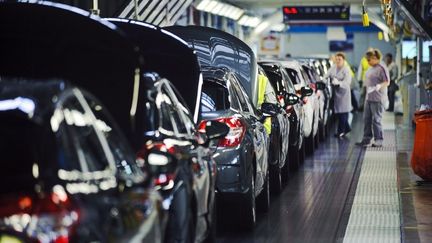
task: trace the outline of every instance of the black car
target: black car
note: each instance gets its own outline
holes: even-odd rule
[[[289,170],[288,151],[289,147],[290,127],[290,121],[288,118],[288,114],[285,110],[285,100],[279,95],[275,89],[276,88],[272,82],[268,81],[265,85],[265,90],[264,97],[266,102],[272,101],[280,109],[277,109],[278,113],[277,115],[271,118],[270,142],[269,155],[270,188],[272,193],[281,193],[283,182],[288,180]],[[261,66],[258,66],[258,79],[268,80],[267,74]],[[263,82],[263,80],[259,80],[258,82]],[[266,98],[266,96],[271,96]]]
[[[24,241],[57,242],[128,242],[133,241],[164,242],[160,232],[164,232],[166,220],[160,195],[153,189],[153,181],[149,176],[148,164],[145,159],[142,164],[136,163],[135,151],[131,148],[134,134],[130,119],[134,117],[134,99],[135,81],[139,79],[141,58],[135,48],[115,26],[76,8],[49,2],[0,2],[0,51],[3,57],[0,61],[1,133],[2,156],[1,181],[2,195],[0,229],[3,239],[18,237]],[[96,98],[84,90],[92,91]],[[109,112],[115,121],[110,118]]]
[[[135,143],[140,158],[147,158],[149,153],[159,153],[158,157],[152,154],[152,158],[160,158],[167,162],[152,165],[157,171],[155,182],[164,199],[164,207],[169,213],[167,229],[165,233],[166,242],[201,242],[205,240],[214,240],[215,234],[215,191],[216,169],[215,162],[212,157],[213,151],[209,148],[210,140],[224,137],[228,130],[226,125],[215,122],[210,123],[200,134],[196,123],[199,114],[196,105],[200,97],[199,88],[201,75],[196,56],[191,48],[187,44],[171,33],[154,26],[137,21],[120,19],[107,19],[115,24],[137,45],[144,60],[143,70],[156,70],[158,74],[148,73],[144,75],[137,93],[136,112],[134,119],[134,134],[138,136]]]
[[[304,134],[303,129],[304,113],[302,104],[299,96],[297,96],[295,88],[286,71],[277,61],[262,61],[258,63],[265,71],[270,81],[276,89],[279,98],[283,100],[286,111],[290,120],[289,150],[289,169],[294,170],[304,161],[304,146],[303,142]],[[305,90],[303,95],[307,95]]]
[[[268,210],[270,197],[269,192],[268,155],[269,139],[262,123],[264,117],[254,107],[234,73],[225,68],[203,67],[202,71],[204,79],[201,98],[201,115],[203,128],[208,120],[215,120],[225,123],[230,127],[230,131],[226,137],[218,143],[215,155],[218,171],[216,184],[219,213],[247,228],[251,228],[255,225],[256,217],[256,201],[263,210]],[[264,104],[263,109],[268,113],[275,115],[277,112],[265,107],[272,104]]]
[[[134,152],[107,111],[106,107],[88,92],[60,80],[50,79],[37,80],[25,78],[11,79],[3,76],[0,85],[0,150],[2,155],[0,161],[0,238],[18,241],[57,242],[128,242],[132,241],[163,242],[160,233],[164,227],[164,219],[161,209],[161,199],[158,193],[154,190],[148,170],[136,163]]]

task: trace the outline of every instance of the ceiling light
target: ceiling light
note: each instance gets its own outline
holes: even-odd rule
[[[198,10],[212,13],[213,14],[222,16],[236,20],[237,20],[243,15],[244,11],[243,9],[234,6],[229,4],[214,0],[202,0],[196,7]]]
[[[278,24],[272,27],[271,30],[277,32],[282,32],[285,28],[285,24],[281,23],[279,24]]]

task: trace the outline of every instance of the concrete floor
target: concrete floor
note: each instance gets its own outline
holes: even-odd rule
[[[361,139],[362,129],[362,113],[354,115],[352,133],[344,139],[340,139],[329,136],[319,146],[313,155],[309,156],[297,172],[293,172],[282,193],[278,196],[272,197],[270,211],[265,214],[258,214],[258,221],[254,231],[250,232],[238,232],[234,230],[224,228],[218,232],[217,242],[257,242],[261,243],[268,242],[342,242],[345,234],[364,156],[365,149],[357,147],[353,144]],[[414,131],[409,123],[401,117],[396,116],[394,120],[396,127],[394,134],[396,150],[397,176],[401,215],[400,224],[400,242],[432,242],[432,183],[425,183],[412,172],[410,165],[411,152],[413,147]],[[392,114],[386,115],[392,119]]]

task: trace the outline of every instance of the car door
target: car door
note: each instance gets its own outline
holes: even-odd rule
[[[163,227],[161,220],[163,215],[160,210],[161,198],[150,182],[150,173],[144,165],[137,164],[135,154],[125,138],[118,128],[105,107],[101,104],[92,96],[88,94],[84,97],[88,103],[88,107],[94,115],[94,126],[96,130],[99,130],[100,134],[101,143],[107,146],[116,166],[116,173],[119,180],[119,186],[123,189],[118,192],[117,196],[119,200],[118,212],[112,213],[121,215],[121,221],[128,221],[123,227],[127,233],[120,234],[115,241],[125,242],[136,241],[145,242],[149,241],[154,242],[162,242],[162,236],[161,232]]]
[[[162,86],[162,92],[166,93],[173,105],[173,111],[171,115],[174,119],[175,124],[174,124],[177,136],[183,137],[184,141],[190,142],[190,144],[183,146],[184,152],[189,154],[189,158],[192,174],[193,172],[193,189],[197,203],[197,209],[196,238],[200,239],[205,236],[207,229],[206,215],[209,213],[209,200],[214,189],[214,183],[210,177],[215,173],[211,171],[216,167],[212,163],[210,153],[208,149],[198,144],[198,135],[191,117],[191,114],[181,97],[175,89],[168,81],[165,81]]]
[[[256,174],[256,189],[262,188],[266,177],[268,162],[268,157],[269,139],[266,133],[263,125],[260,121],[257,113],[249,98],[236,77],[232,73],[229,78],[231,79],[231,83],[237,95],[242,111],[242,115],[247,119],[249,124],[251,124],[254,136],[254,140],[256,155]]]
[[[150,195],[148,191],[140,186],[147,178],[135,163],[134,156],[124,139],[117,133],[118,129],[108,116],[103,117],[95,115],[93,111],[106,112],[105,108],[90,95],[77,89],[73,89],[71,93],[62,98],[61,109],[56,110],[54,117],[62,117],[65,122],[59,123],[58,130],[63,133],[61,144],[68,149],[64,151],[64,157],[76,163],[71,167],[64,167],[59,175],[62,179],[69,180],[66,187],[69,192],[76,195],[83,207],[82,212],[82,230],[90,231],[89,237],[108,242],[127,242],[134,238],[154,240],[160,242],[161,238],[151,234],[160,231],[160,225],[157,219],[158,212],[146,206],[155,207],[151,204],[143,205],[147,201],[156,204],[157,194]],[[140,232],[141,225],[145,225],[151,230],[144,232]],[[125,218],[131,220],[135,224],[126,224]],[[53,119],[51,124],[55,124]]]

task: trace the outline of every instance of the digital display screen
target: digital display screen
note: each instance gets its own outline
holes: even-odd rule
[[[283,10],[283,22],[300,21],[318,21],[316,20],[338,21],[349,20],[350,16],[350,6],[285,6],[281,9]]]

